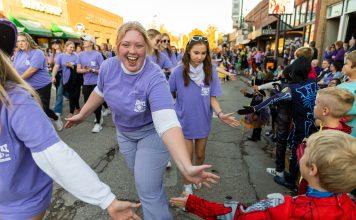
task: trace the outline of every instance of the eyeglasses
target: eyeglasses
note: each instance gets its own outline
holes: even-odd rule
[[[170,40],[162,40],[163,43],[170,43]]]
[[[207,38],[203,36],[199,35],[196,35],[192,37],[191,41],[201,41],[208,42]]]

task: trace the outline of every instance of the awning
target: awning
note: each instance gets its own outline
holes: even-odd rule
[[[53,33],[53,36],[59,38],[71,38],[78,39],[80,38],[80,34],[76,33],[71,27],[59,25],[52,23],[51,25],[51,29]]]
[[[9,18],[17,27],[19,32],[25,32],[31,35],[41,36],[46,37],[52,37],[52,32],[48,29],[46,28],[39,22],[29,20],[20,18],[15,18],[11,16]]]

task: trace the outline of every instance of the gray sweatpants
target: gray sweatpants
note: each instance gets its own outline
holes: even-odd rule
[[[169,209],[168,203],[164,189],[163,182],[163,178],[167,163],[169,159],[169,153],[166,147],[157,133],[152,123],[136,131],[130,132],[121,132],[117,131],[117,135],[118,139],[120,152],[122,153],[130,170],[134,173],[136,189],[142,205],[144,217],[145,220],[168,220],[172,219]]]

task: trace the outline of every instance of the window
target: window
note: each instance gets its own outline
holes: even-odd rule
[[[342,2],[337,4],[336,4],[328,7],[327,12],[327,18],[331,18],[341,16],[342,14],[343,8],[342,10],[343,5]]]
[[[306,22],[307,6],[308,2],[304,2],[301,7],[300,18],[300,24],[302,24],[306,23]]]
[[[305,28],[304,43],[309,43],[309,37],[311,29],[310,26],[312,25],[307,25]]]
[[[296,11],[295,22],[295,26],[299,26],[300,24],[300,12],[301,6],[299,6],[301,5],[297,6]]]
[[[308,4],[308,8],[306,18],[306,22],[308,22],[312,21],[313,6],[313,0],[309,0]]]
[[[352,0],[348,0],[347,3],[347,7],[346,12],[348,13],[356,11],[356,1]]]
[[[311,20],[314,21],[316,16],[317,6],[319,0],[314,0],[313,3],[313,7],[311,15]]]
[[[290,24],[293,28],[294,26],[295,19],[296,13],[296,9],[295,9],[293,14],[291,15]]]

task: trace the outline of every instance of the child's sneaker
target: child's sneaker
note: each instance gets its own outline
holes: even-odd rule
[[[275,168],[266,168],[266,172],[271,175],[274,176],[284,177],[284,172],[277,172]]]

